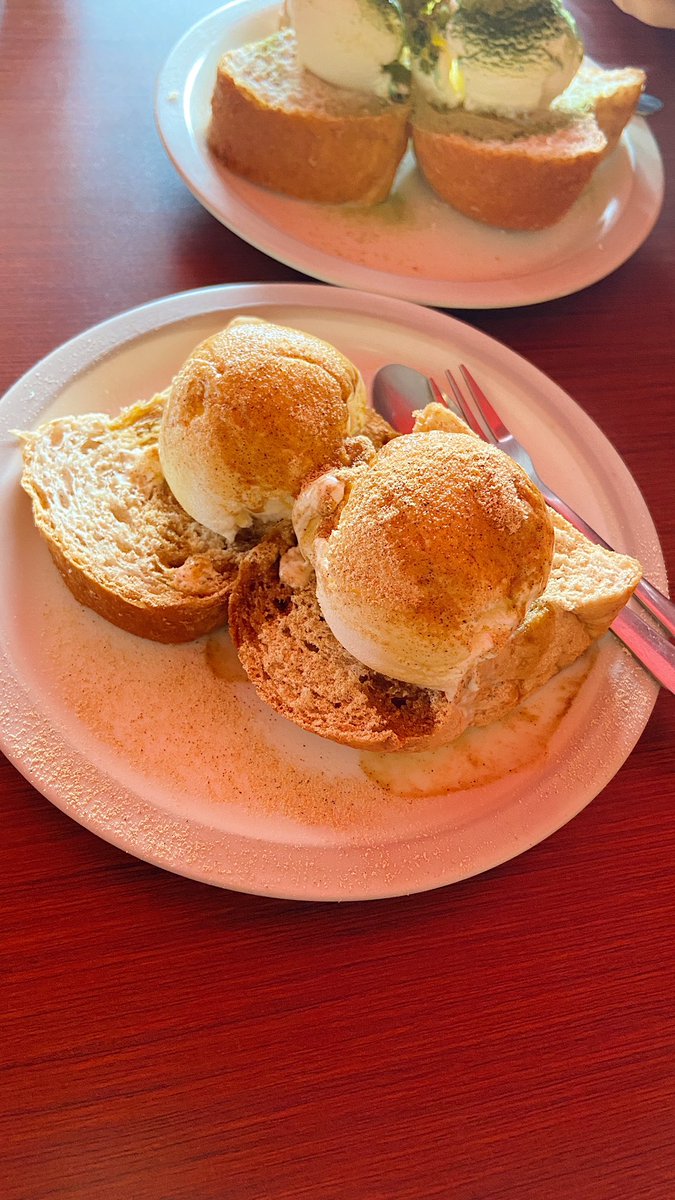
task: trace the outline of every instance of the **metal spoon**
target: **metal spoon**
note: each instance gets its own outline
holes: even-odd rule
[[[410,433],[413,427],[413,412],[422,409],[434,399],[429,380],[419,371],[401,364],[388,364],[378,370],[373,378],[371,391],[374,408],[393,428],[402,433]]]
[[[637,115],[644,116],[650,116],[662,110],[664,105],[660,99],[652,95],[646,93],[641,95],[637,105],[636,111]]]

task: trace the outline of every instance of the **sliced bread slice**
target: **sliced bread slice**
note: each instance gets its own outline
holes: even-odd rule
[[[229,169],[255,183],[301,199],[334,204],[352,203],[370,205],[386,200],[407,145],[409,105],[333,86],[305,70],[298,62],[296,37],[293,29],[284,29],[261,41],[227,52],[220,60],[212,100],[212,115],[208,135],[210,149]]]
[[[554,562],[547,586],[507,645],[468,671],[453,701],[443,693],[401,683],[367,669],[338,644],[324,621],[316,599],[314,576],[304,587],[290,588],[279,580],[279,560],[294,541],[290,527],[279,527],[246,558],[232,592],[229,611],[230,629],[243,666],[262,698],[281,714],[314,734],[357,748],[384,751],[423,749],[453,741],[467,726],[488,724],[515,708],[520,701],[580,655],[605,632],[632,593],[641,575],[637,561],[593,545],[557,514],[552,514],[555,530]]]
[[[629,67],[616,69],[604,68],[584,59],[576,75],[568,87],[552,104],[552,109],[560,112],[593,114],[607,141],[605,157],[615,148],[625,127],[635,111],[646,82],[646,75],[642,69]]]
[[[230,593],[243,555],[251,543],[242,535],[231,549],[222,538],[191,519],[172,496],[162,474],[158,451],[158,434],[164,398],[163,394],[127,408],[115,417],[95,413],[55,419],[33,432],[21,434],[24,459],[22,485],[32,500],[34,521],[68,587],[78,601],[129,632],[161,642],[186,642],[225,623]]]

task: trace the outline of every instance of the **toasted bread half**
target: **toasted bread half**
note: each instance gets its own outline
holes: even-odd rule
[[[278,527],[246,557],[231,595],[229,611],[230,629],[243,666],[262,698],[281,714],[314,734],[357,748],[381,751],[417,750],[451,742],[470,725],[485,725],[499,718],[579,656],[604,633],[629,598],[641,575],[637,561],[593,545],[557,514],[552,514],[555,530],[554,564],[546,587],[506,646],[468,671],[453,701],[443,693],[396,682],[366,668],[338,644],[324,621],[316,599],[314,577],[303,588],[291,589],[279,580],[279,560],[294,540],[290,526]]]
[[[229,597],[242,560],[267,527],[256,525],[241,531],[233,544],[190,517],[176,500],[163,475],[159,454],[160,425],[167,393],[162,393],[124,409],[115,417],[94,413],[56,419],[31,432],[21,433],[24,463],[21,484],[32,500],[34,521],[65,581],[76,599],[119,627],[144,638],[168,643],[190,641],[226,623]],[[344,439],[343,464],[352,464],[371,454],[396,434],[371,408],[358,435]]]
[[[420,170],[433,189],[446,201],[468,217],[505,229],[531,231],[547,228],[561,220],[584,191],[598,165],[616,145],[623,130],[634,111],[645,82],[644,72],[634,69],[610,71],[585,62],[566,91],[552,104],[550,113],[544,122],[519,122],[455,110],[441,112],[417,97],[412,122],[413,145]]]
[[[300,66],[297,59],[295,32],[287,28],[261,41],[228,52],[219,60],[208,139],[212,152],[233,172],[269,189],[302,199],[333,204],[353,203],[368,206],[386,200],[407,145],[409,105],[397,103],[329,85]]]
[[[584,59],[576,75],[566,90],[553,103],[552,110],[573,113],[592,113],[606,139],[605,158],[615,148],[625,127],[633,115],[645,86],[646,76],[642,69],[634,68],[606,69]]]
[[[551,226],[560,220],[580,196],[605,153],[607,141],[592,115],[586,115],[528,134],[502,138],[472,136],[456,128],[457,116],[439,112],[422,100],[416,107],[413,129],[413,145],[421,172],[440,197],[463,214],[481,222],[509,230],[538,230]]]
[[[64,579],[76,599],[116,625],[139,636],[163,642],[184,642],[226,623],[229,596],[243,555],[250,545],[243,534],[231,549],[222,538],[191,519],[175,500],[162,475],[158,451],[159,425],[164,399],[163,394],[125,409],[114,419],[100,413],[59,418],[22,435],[24,462],[22,485],[32,500],[34,521]]]

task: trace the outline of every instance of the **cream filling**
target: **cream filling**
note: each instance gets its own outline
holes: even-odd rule
[[[406,627],[403,621],[380,628],[373,624],[371,614],[359,612],[331,587],[323,553],[326,543],[319,540],[314,549],[318,601],[323,617],[337,641],[358,661],[389,678],[422,687],[444,692],[449,700],[453,700],[466,680],[470,668],[505,642],[518,624],[514,607],[504,602],[484,613],[468,645],[449,637],[440,645],[438,640]]]
[[[397,8],[383,0],[286,0],[287,13],[296,34],[299,60],[304,67],[325,81],[335,86],[388,98],[392,81],[384,68],[398,59],[404,40],[403,23]]]
[[[335,513],[345,495],[345,483],[336,474],[328,473],[317,478],[304,488],[293,507],[292,518],[295,533],[300,549],[307,561],[314,565],[316,558],[317,529],[321,521],[330,517]]]
[[[232,544],[240,531],[250,527],[254,521],[266,524],[289,518],[293,508],[293,496],[287,492],[273,492],[267,495],[259,507],[253,509],[244,505],[236,499],[234,492],[231,498],[201,495],[197,504],[195,495],[186,494],[184,501],[167,474],[167,481],[174,495],[179,502],[193,518]]]

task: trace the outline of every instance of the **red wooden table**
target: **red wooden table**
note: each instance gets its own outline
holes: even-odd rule
[[[663,693],[633,755],[596,800],[555,836],[502,867],[449,888],[408,898],[341,906],[269,900],[207,887],[135,860],[84,830],[43,799],[5,759],[0,762],[0,871],[1,987],[0,1194],[7,1200],[169,1200],[383,1200],[674,1197],[675,1187],[675,701]],[[0,387],[7,387],[44,354],[97,321],[161,295],[218,282],[298,280],[299,275],[245,244],[199,207],[167,162],[153,125],[152,98],[156,73],[178,37],[211,8],[207,0],[7,0],[0,21],[0,287]],[[671,571],[675,568],[674,406],[675,274],[675,33],[651,29],[622,14],[607,0],[575,3],[589,51],[602,62],[643,64],[666,109],[651,120],[668,172],[664,211],[647,243],[611,277],[575,295],[536,307],[456,314],[521,352],[576,398],[620,451],[651,508]]]

